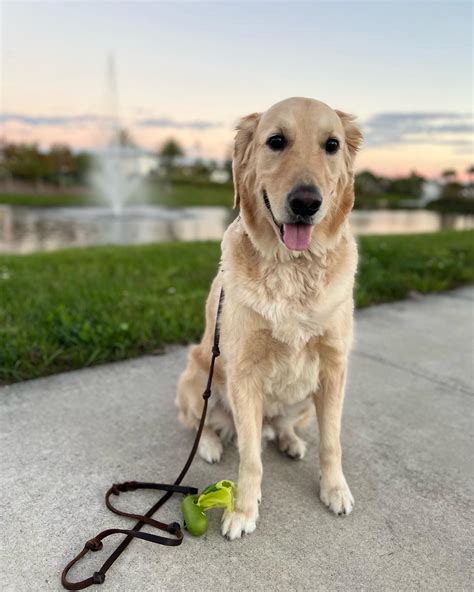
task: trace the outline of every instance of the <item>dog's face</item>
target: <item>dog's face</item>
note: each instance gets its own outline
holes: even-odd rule
[[[241,120],[235,142],[233,167],[236,203],[240,201],[244,219],[256,232],[263,231],[259,222],[262,217],[273,230],[273,240],[282,241],[287,248],[294,251],[303,251],[310,248],[314,227],[326,221],[326,226],[347,215],[353,205],[352,180],[352,161],[361,141],[362,137],[350,116],[332,109],[323,103],[310,99],[294,98],[280,102],[262,114],[253,114]]]

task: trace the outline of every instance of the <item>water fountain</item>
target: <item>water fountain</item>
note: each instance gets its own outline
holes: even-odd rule
[[[144,189],[143,178],[139,169],[139,160],[144,152],[136,147],[129,137],[126,131],[121,127],[118,111],[118,95],[116,69],[114,56],[110,54],[107,67],[106,102],[106,113],[101,122],[101,128],[103,139],[103,145],[97,152],[95,156],[95,169],[91,177],[92,185],[96,193],[107,202],[115,216],[123,214],[124,207],[133,195]]]
[[[123,214],[125,206],[132,196],[137,194],[143,186],[143,180],[138,169],[137,150],[130,146],[122,145],[118,133],[111,142],[111,143],[97,153],[95,159],[96,167],[91,178],[94,191],[105,200],[111,208],[114,215],[119,216]]]
[[[220,240],[229,220],[229,208],[218,207],[175,208],[146,204],[147,184],[141,166],[141,161],[148,153],[135,145],[121,125],[118,110],[118,94],[116,69],[114,57],[110,56],[107,62],[105,115],[100,120],[101,145],[95,153],[95,168],[90,180],[94,192],[107,206],[84,207],[20,208],[0,205],[0,252],[23,253],[79,246],[107,244],[139,244],[178,240]]]

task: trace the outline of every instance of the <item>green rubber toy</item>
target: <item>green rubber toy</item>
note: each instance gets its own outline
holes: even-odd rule
[[[200,495],[189,495],[184,497],[181,506],[184,519],[184,526],[192,536],[202,536],[208,530],[208,520],[205,512],[210,509],[215,508],[224,508],[228,511],[233,511],[235,502],[236,491],[235,484],[229,480],[222,480],[204,489]]]

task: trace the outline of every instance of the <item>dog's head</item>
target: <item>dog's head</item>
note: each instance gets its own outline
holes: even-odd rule
[[[354,199],[353,192],[353,160],[362,140],[362,135],[350,115],[332,109],[324,103],[307,98],[291,98],[276,104],[263,114],[255,113],[243,118],[238,125],[234,148],[233,171],[235,194],[235,206],[240,205],[242,216],[254,240],[268,249],[270,241],[279,241],[292,251],[304,251],[310,249],[315,235],[328,236],[335,233],[352,208]]]

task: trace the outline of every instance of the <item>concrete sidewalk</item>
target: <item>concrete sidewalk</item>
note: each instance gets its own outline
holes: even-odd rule
[[[183,545],[176,549],[135,541],[108,573],[103,591],[313,590],[418,590],[457,591],[471,589],[472,499],[472,365],[474,289],[468,288],[447,294],[376,307],[357,313],[357,339],[351,362],[343,429],[345,473],[357,503],[353,514],[343,519],[331,515],[318,499],[316,429],[309,431],[310,448],[303,462],[290,461],[270,446],[264,451],[264,479],[260,521],[256,533],[230,543],[219,535],[220,510],[210,513],[210,530],[201,540],[187,535]],[[133,479],[171,482],[186,458],[193,437],[177,423],[174,401],[175,383],[185,361],[186,349],[176,347],[163,356],[137,359],[0,388],[2,455],[1,465],[3,537],[2,591],[61,591],[60,574],[65,564],[81,549],[85,541],[106,527],[129,527],[131,523],[107,511],[102,498],[110,483]],[[229,447],[220,465],[209,466],[197,458],[184,482],[202,487],[221,478],[237,478],[237,452]],[[102,552],[88,557],[71,575],[77,580],[93,574],[120,536]],[[136,492],[120,498],[121,506],[144,511],[153,503],[157,494]],[[180,519],[179,499],[172,499],[161,516],[165,520]]]

